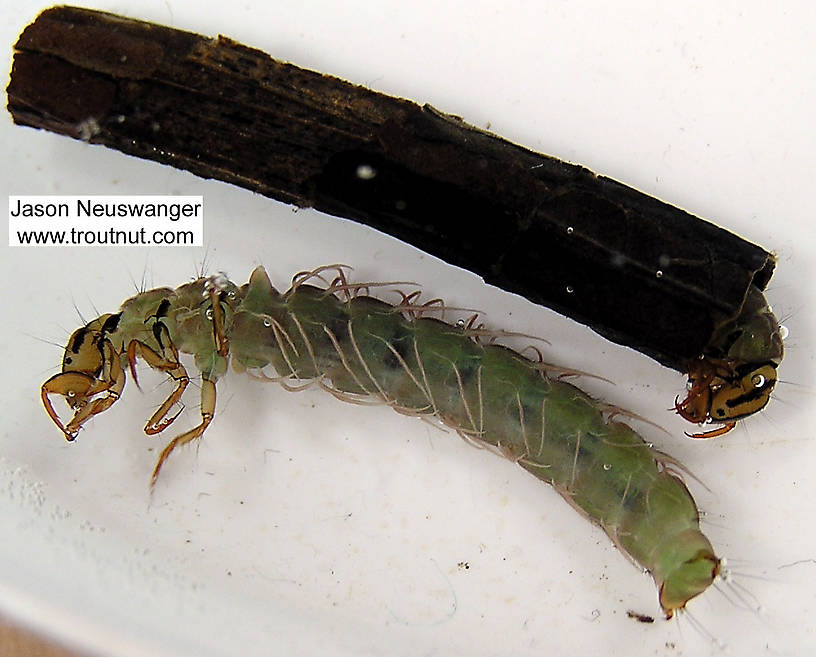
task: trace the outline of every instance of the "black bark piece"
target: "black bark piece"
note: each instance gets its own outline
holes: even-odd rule
[[[227,181],[287,203],[353,219],[383,231],[483,277],[485,281],[552,308],[587,325],[608,338],[638,350],[679,371],[704,351],[717,326],[737,315],[751,285],[764,290],[776,264],[770,253],[708,222],[587,169],[522,148],[427,106],[380,94],[333,77],[298,68],[221,36],[215,39],[87,9],[56,7],[44,11],[23,33],[17,42],[7,104],[15,123],[45,129],[181,168],[203,177]]]

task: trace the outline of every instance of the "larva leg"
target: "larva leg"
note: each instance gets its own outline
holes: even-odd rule
[[[213,419],[216,401],[216,390],[215,381],[203,378],[201,390],[201,422],[196,427],[174,438],[162,451],[152,474],[150,484],[151,490],[155,484],[164,463],[175,449],[188,443],[202,436],[208,426]]]
[[[125,383],[124,373],[120,370],[118,375],[112,386],[104,388],[105,396],[93,400],[89,403],[76,406],[77,411],[75,415],[66,427],[66,434],[76,435],[76,434],[84,423],[93,416],[103,412],[109,408],[118,400]],[[95,395],[99,386],[95,386],[88,391],[87,396]]]
[[[733,430],[736,426],[736,422],[732,421],[724,424],[718,428],[706,432],[692,433],[685,432],[685,435],[691,438],[698,439],[707,439],[723,435]]]
[[[135,362],[137,356],[141,358],[153,369],[167,373],[176,383],[176,387],[149,419],[144,428],[145,434],[154,435],[164,430],[179,416],[180,410],[174,415],[168,417],[169,410],[179,401],[189,382],[189,377],[184,367],[178,360],[178,354],[172,343],[168,343],[160,354],[141,342],[134,340],[129,344],[127,352],[131,370],[136,381]]]
[[[707,418],[711,403],[711,388],[714,377],[713,373],[708,373],[694,379],[686,397],[681,403],[677,397],[675,400],[675,409],[678,414],[686,420],[691,422],[698,423],[702,422]]]
[[[225,356],[229,353],[229,340],[225,328],[225,322],[224,311],[220,301],[221,296],[221,292],[212,291],[210,296],[212,300],[212,313],[213,337],[218,355]]]
[[[63,432],[67,440],[72,441],[83,424],[93,416],[105,411],[117,401],[125,385],[125,375],[118,355],[110,343],[106,341],[102,346],[102,359],[101,372],[95,377],[83,372],[65,371],[52,377],[44,383],[41,389],[41,397],[47,412],[54,422]],[[63,394],[75,413],[67,425],[63,425],[52,405],[49,397],[52,394]],[[104,397],[93,399],[97,394],[106,393]]]

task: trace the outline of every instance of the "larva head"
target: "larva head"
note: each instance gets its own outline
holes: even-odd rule
[[[94,377],[103,365],[103,353],[102,344],[107,338],[106,336],[114,330],[119,320],[120,315],[105,314],[89,323],[85,326],[78,329],[71,335],[64,351],[62,366],[62,373],[77,372]]]
[[[724,434],[736,425],[736,421],[754,414],[766,406],[769,401],[777,380],[776,363],[771,361],[759,364],[745,364],[728,373],[718,373],[718,362],[704,358],[690,367],[690,376],[689,380],[692,384],[685,400],[675,403],[676,410],[685,419],[695,423],[711,421],[723,423],[720,427],[706,432],[686,435],[696,438],[708,438]]]
[[[713,420],[734,420],[746,417],[762,409],[768,402],[777,380],[776,366],[782,361],[784,350],[780,327],[769,306],[765,305],[742,318],[742,322],[729,333],[725,345],[727,349],[724,360],[733,367],[734,374],[721,389],[714,391],[709,414]]]
[[[48,379],[41,387],[41,397],[47,413],[69,441],[74,439],[82,423],[91,416],[110,406],[111,402],[92,399],[100,393],[107,391],[124,383],[119,357],[108,336],[115,331],[119,321],[119,315],[105,314],[72,333],[65,349],[61,372]],[[67,425],[63,425],[50,400],[50,394],[62,395],[75,415]]]
[[[688,370],[690,387],[688,395],[684,401],[676,404],[677,412],[686,419],[696,423],[711,421],[724,423],[721,428],[691,436],[699,439],[723,434],[734,426],[736,421],[759,411],[767,405],[777,380],[776,368],[783,358],[783,331],[761,292],[752,286],[745,300],[740,315],[717,328],[703,356],[689,364]]]
[[[676,610],[684,608],[688,601],[705,591],[713,582],[720,570],[720,561],[716,556],[708,540],[697,530],[689,529],[674,537],[660,548],[661,553],[655,573],[658,577],[662,575],[662,582],[659,587],[659,597],[661,606],[667,619],[672,617]]]
[[[734,379],[713,392],[710,404],[709,414],[712,419],[720,421],[731,421],[743,418],[757,412],[766,406],[777,381],[776,363],[769,362],[756,366],[751,366],[740,369],[749,371],[743,373],[739,372]]]

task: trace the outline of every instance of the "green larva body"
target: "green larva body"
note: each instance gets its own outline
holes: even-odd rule
[[[94,333],[95,354],[108,340],[116,353],[133,361],[133,342],[145,353],[168,353],[168,339],[177,350],[192,353],[204,380],[214,382],[225,373],[230,360],[236,369],[259,370],[270,365],[284,385],[314,379],[342,399],[364,397],[382,400],[404,414],[436,417],[471,440],[492,445],[542,481],[552,484],[569,503],[603,528],[621,550],[653,576],[667,617],[710,586],[718,572],[719,562],[708,539],[700,532],[698,510],[692,497],[669,458],[657,452],[630,427],[612,418],[609,409],[567,382],[548,376],[542,365],[506,347],[476,337],[481,332],[463,324],[452,325],[429,316],[429,308],[412,304],[410,297],[396,307],[366,294],[367,286],[347,284],[342,272],[328,288],[307,284],[316,271],[301,278],[283,295],[274,289],[262,267],[254,270],[249,283],[240,288],[223,279],[200,279],[174,290],[167,288],[145,292],[124,303],[119,315],[104,316],[75,333],[65,351],[77,360],[90,333]],[[214,314],[229,347],[220,346]],[[78,372],[81,367],[64,365],[63,372]],[[81,423],[68,426],[75,432]]]

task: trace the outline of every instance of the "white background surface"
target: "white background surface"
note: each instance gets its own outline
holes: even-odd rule
[[[683,2],[656,8],[653,2],[318,2],[120,2],[96,7],[205,34],[223,33],[283,59],[434,106],[527,146],[592,168],[704,216],[776,252],[780,262],[767,295],[791,332],[777,396],[766,410],[718,441],[685,440],[686,424],[667,411],[684,378],[637,354],[610,344],[587,330],[365,227],[282,205],[243,190],[43,132],[13,126],[7,114],[0,121],[3,194],[203,194],[208,270],[224,270],[239,284],[261,262],[281,288],[296,271],[331,262],[349,263],[359,279],[414,280],[450,304],[483,309],[490,325],[548,337],[547,359],[614,379],[616,386],[586,379],[584,388],[665,425],[671,437],[644,426],[643,434],[687,465],[709,488],[689,483],[706,515],[705,530],[733,570],[733,584],[721,583],[690,605],[692,617],[645,626],[626,617],[627,609],[658,615],[655,587],[552,491],[513,465],[420,422],[381,409],[345,405],[316,390],[294,395],[231,373],[219,386],[217,417],[198,447],[174,453],[150,501],[146,482],[164,438],[143,436],[140,427],[169,388],[144,371],[144,394],[130,383],[116,407],[88,424],[74,445],[67,445],[40,407],[39,386],[60,365],[61,345],[85,317],[115,310],[144,275],[150,285],[178,285],[193,276],[206,255],[203,249],[86,248],[2,249],[3,304],[0,349],[0,611],[89,651],[109,655],[599,655],[808,655],[813,644],[816,570],[813,515],[816,410],[813,375],[814,267],[814,10],[808,2]],[[0,26],[8,58],[17,34],[45,6],[23,1],[4,4]],[[195,391],[178,426],[196,422]]]

